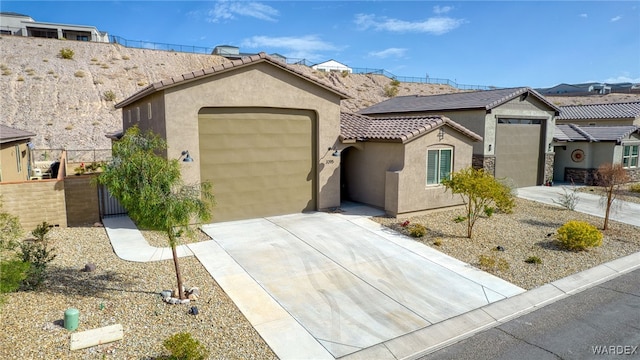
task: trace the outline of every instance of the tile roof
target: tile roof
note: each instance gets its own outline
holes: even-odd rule
[[[627,102],[625,103],[616,103],[598,104],[580,105],[560,106],[560,114],[556,118],[556,120],[568,120],[591,119],[604,119],[627,118],[635,119],[640,117],[640,102]]]
[[[29,139],[37,134],[30,132],[13,128],[5,125],[0,125],[0,143],[5,143],[22,140]]]
[[[227,62],[208,68],[184,74],[154,83],[147,86],[126,99],[115,105],[115,108],[121,108],[158,91],[186,83],[190,81],[199,80],[203,78],[216,75],[235,69],[262,62],[266,62],[282,69],[324,88],[338,95],[344,100],[351,97],[332,85],[316,79],[307,75],[293,67],[273,58],[262,51],[258,54]]]
[[[341,141],[350,140],[362,141],[369,140],[376,140],[400,142],[405,142],[415,137],[428,133],[445,125],[447,125],[469,137],[475,141],[482,141],[482,137],[459,124],[443,116],[401,116],[374,118],[363,115],[343,112],[341,115]]]
[[[557,112],[561,110],[551,103],[533,89],[526,87],[514,88],[480,91],[445,94],[425,96],[419,95],[401,96],[397,96],[359,111],[360,114],[375,114],[432,111],[480,109],[489,110],[517,97],[525,94],[531,95],[544,103]]]
[[[573,124],[560,124],[555,126],[554,140],[562,142],[566,141],[570,142],[577,141],[593,142],[614,141],[619,145],[624,138],[635,132],[640,134],[640,127],[634,125],[624,126],[580,126]]]

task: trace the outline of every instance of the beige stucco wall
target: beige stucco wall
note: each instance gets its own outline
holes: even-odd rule
[[[4,182],[29,180],[28,165],[29,159],[28,154],[29,150],[26,141],[14,142],[4,143],[0,145],[0,165],[1,177],[0,181]],[[18,169],[17,157],[19,157],[21,167]],[[19,151],[16,153],[16,145],[18,145]]]
[[[397,209],[385,209],[389,214],[394,215],[459,205],[463,203],[461,197],[452,195],[441,185],[426,185],[426,159],[428,150],[443,148],[453,148],[453,172],[471,167],[473,149],[471,140],[464,135],[450,128],[445,126],[445,136],[440,140],[438,136],[438,131],[433,131],[415,140],[405,144],[405,166],[399,175],[399,184],[398,205]]]
[[[617,146],[612,142],[569,142],[555,147],[555,153],[554,172],[553,177],[554,181],[565,181],[565,168],[588,169],[597,169],[601,164],[614,162],[614,153]],[[584,158],[581,162],[576,162],[571,159],[572,152],[578,149],[584,150]],[[616,161],[619,163],[622,159],[620,154],[620,160]]]
[[[339,160],[334,157],[326,158],[327,149],[337,144],[340,130],[340,96],[311,82],[280,68],[265,62],[258,62],[245,67],[235,68],[228,72],[218,74],[213,77],[201,79],[165,90],[157,95],[164,99],[142,99],[124,108],[123,115],[126,121],[127,111],[136,107],[141,108],[141,118],[145,118],[143,111],[151,101],[153,112],[150,126],[154,127],[164,125],[168,147],[166,155],[170,158],[179,158],[183,150],[188,150],[194,162],[182,163],[183,177],[186,183],[200,182],[200,162],[198,127],[198,112],[203,107],[257,107],[311,110],[317,114],[318,126],[317,131],[318,143],[316,156],[318,160],[317,191],[317,209],[323,209],[340,206]],[[156,113],[162,114],[160,118],[155,119]]]
[[[386,178],[386,171],[401,171],[404,166],[404,146],[402,143],[382,142],[360,142],[342,153],[345,179],[350,200],[367,204],[383,209],[385,209],[386,202],[385,198]],[[397,198],[397,194],[391,195],[392,199]]]
[[[462,204],[462,199],[447,192],[442,185],[426,185],[426,165],[427,151],[431,149],[454,148],[453,171],[457,171],[471,166],[472,158],[471,139],[445,125],[445,136],[440,140],[437,130],[424,135],[404,144],[388,142],[360,142],[348,150],[345,174],[351,200],[382,208],[391,216],[434,209]]]

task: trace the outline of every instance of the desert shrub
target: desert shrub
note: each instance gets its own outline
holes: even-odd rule
[[[494,255],[489,256],[485,255],[479,255],[478,260],[478,264],[480,268],[486,271],[493,271],[497,270],[500,271],[505,271],[510,268],[509,264],[505,259],[498,257]]]
[[[400,81],[399,81],[396,79],[395,79],[391,81],[390,84],[392,86],[396,87],[400,85]]]
[[[55,248],[49,248],[46,236],[50,229],[47,223],[43,222],[32,231],[32,235],[36,238],[35,240],[25,241],[20,244],[20,257],[23,262],[31,264],[22,283],[25,289],[32,289],[37,287],[46,279],[48,263],[56,258]]]
[[[384,89],[384,92],[385,96],[390,97],[394,97],[398,95],[399,91],[399,90],[397,86],[392,86],[386,85]]]
[[[557,239],[562,246],[568,250],[577,251],[585,250],[589,247],[594,247],[601,246],[603,235],[595,226],[583,221],[569,221],[559,228],[557,232]]]
[[[413,224],[409,226],[409,234],[413,237],[419,238],[425,236],[427,231],[426,227],[424,225],[420,224]]]
[[[79,70],[74,73],[75,78],[76,77],[77,77],[81,78],[85,76],[85,73],[83,71]]]
[[[563,190],[563,194],[561,194],[559,200],[552,199],[554,203],[558,204],[565,208],[570,210],[574,210],[579,201],[579,197],[577,193],[578,189],[574,187],[572,190],[568,190],[568,188],[564,186]]]
[[[349,71],[345,70],[344,69],[341,73],[341,75],[343,78],[349,76]]]
[[[61,58],[66,59],[72,59],[74,55],[74,51],[72,49],[68,48],[62,48],[59,53]]]
[[[207,358],[210,352],[197,340],[192,337],[190,333],[183,332],[175,334],[170,337],[163,342],[164,347],[172,353],[170,359],[183,360],[202,360]]]
[[[640,183],[635,183],[637,184],[630,185],[629,190],[632,192],[636,193],[640,193]]]
[[[525,258],[525,262],[531,264],[541,264],[542,262],[541,258],[540,258],[537,256],[529,256],[526,260]]]
[[[21,82],[24,81],[24,77],[20,76],[17,78],[17,81]]]
[[[29,263],[16,259],[9,260],[4,260],[0,262],[0,294],[8,293],[17,291],[20,287],[22,283],[26,278],[31,266]]]
[[[433,245],[436,246],[441,246],[442,244],[442,240],[439,238],[438,238],[434,240]]]
[[[17,245],[16,240],[22,236],[22,228],[20,224],[19,219],[17,216],[2,211],[2,204],[0,201],[0,251],[10,250],[14,249]]]
[[[116,97],[116,93],[111,90],[108,90],[103,93],[103,96],[106,101],[115,101]]]

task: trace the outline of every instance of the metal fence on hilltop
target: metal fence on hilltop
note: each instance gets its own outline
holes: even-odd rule
[[[416,77],[398,76],[383,69],[361,68],[352,68],[352,72],[356,74],[378,74],[402,82],[448,85],[463,90],[487,90],[498,89],[499,87],[494,86],[474,85],[460,84],[450,79],[426,77]],[[122,45],[126,47],[156,50],[182,52],[204,54],[211,54],[215,48],[209,47],[202,47],[185,45],[161,43],[137,40],[130,40],[114,35],[110,35],[110,42]],[[286,63],[292,65],[302,65],[310,67],[316,64],[306,59],[286,58]]]

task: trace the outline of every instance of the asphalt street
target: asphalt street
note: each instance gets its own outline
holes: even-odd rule
[[[505,323],[421,358],[422,360],[443,359],[517,359],[521,360],[530,359],[544,360],[551,359],[640,359],[640,269],[638,269],[549,305],[538,310]]]

